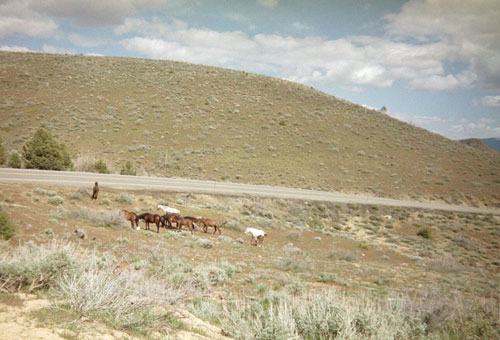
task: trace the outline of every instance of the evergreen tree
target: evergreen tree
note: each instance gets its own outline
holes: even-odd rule
[[[26,142],[23,148],[22,155],[25,161],[26,168],[31,169],[56,170],[64,170],[71,169],[73,165],[71,159],[71,157],[65,145],[56,141],[49,132],[41,128],[36,131],[36,132],[32,139]]]
[[[12,168],[21,168],[22,166],[22,162],[21,158],[17,152],[12,152],[9,157],[8,166]]]

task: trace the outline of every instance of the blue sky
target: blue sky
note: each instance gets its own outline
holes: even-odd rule
[[[376,109],[386,106],[389,115],[454,139],[477,137],[500,137],[500,14],[500,1],[494,0],[266,0],[0,0],[0,50],[132,57],[177,60],[242,70],[268,75],[306,84],[341,98]]]

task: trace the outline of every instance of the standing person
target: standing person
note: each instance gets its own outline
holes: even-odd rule
[[[96,200],[97,200],[98,195],[99,191],[98,182],[96,181],[93,188],[93,193],[91,197],[91,199]]]

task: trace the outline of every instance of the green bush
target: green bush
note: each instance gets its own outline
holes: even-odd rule
[[[23,147],[22,153],[25,163],[26,168],[31,169],[54,170],[64,170],[71,169],[73,165],[71,159],[71,157],[65,145],[56,141],[49,132],[43,129],[38,129],[32,139],[26,142]]]
[[[22,166],[22,162],[21,158],[17,152],[12,152],[9,157],[8,164],[9,167],[14,168],[21,168]]]
[[[120,172],[121,175],[131,175],[135,176],[136,174],[136,170],[133,166],[131,162],[131,161],[128,160],[122,167],[121,171]]]
[[[11,238],[15,233],[15,228],[12,224],[6,212],[0,211],[0,236],[3,240],[7,240]]]
[[[417,232],[417,235],[426,239],[432,239],[432,230],[430,228],[426,227],[425,227],[421,229]]]
[[[110,173],[107,167],[107,164],[102,160],[97,160],[92,166],[92,171],[94,172],[106,174]]]
[[[4,164],[6,161],[6,154],[5,147],[2,145],[3,141],[1,137],[0,138],[0,165]]]

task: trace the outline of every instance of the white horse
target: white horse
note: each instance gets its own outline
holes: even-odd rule
[[[164,211],[166,215],[166,213],[171,213],[180,214],[180,211],[177,209],[162,205],[158,205],[158,209],[160,209]]]
[[[267,235],[264,231],[259,229],[253,228],[248,227],[245,232],[245,234],[250,235],[252,235],[252,238],[250,242],[251,245],[259,246],[263,244],[264,239]]]

